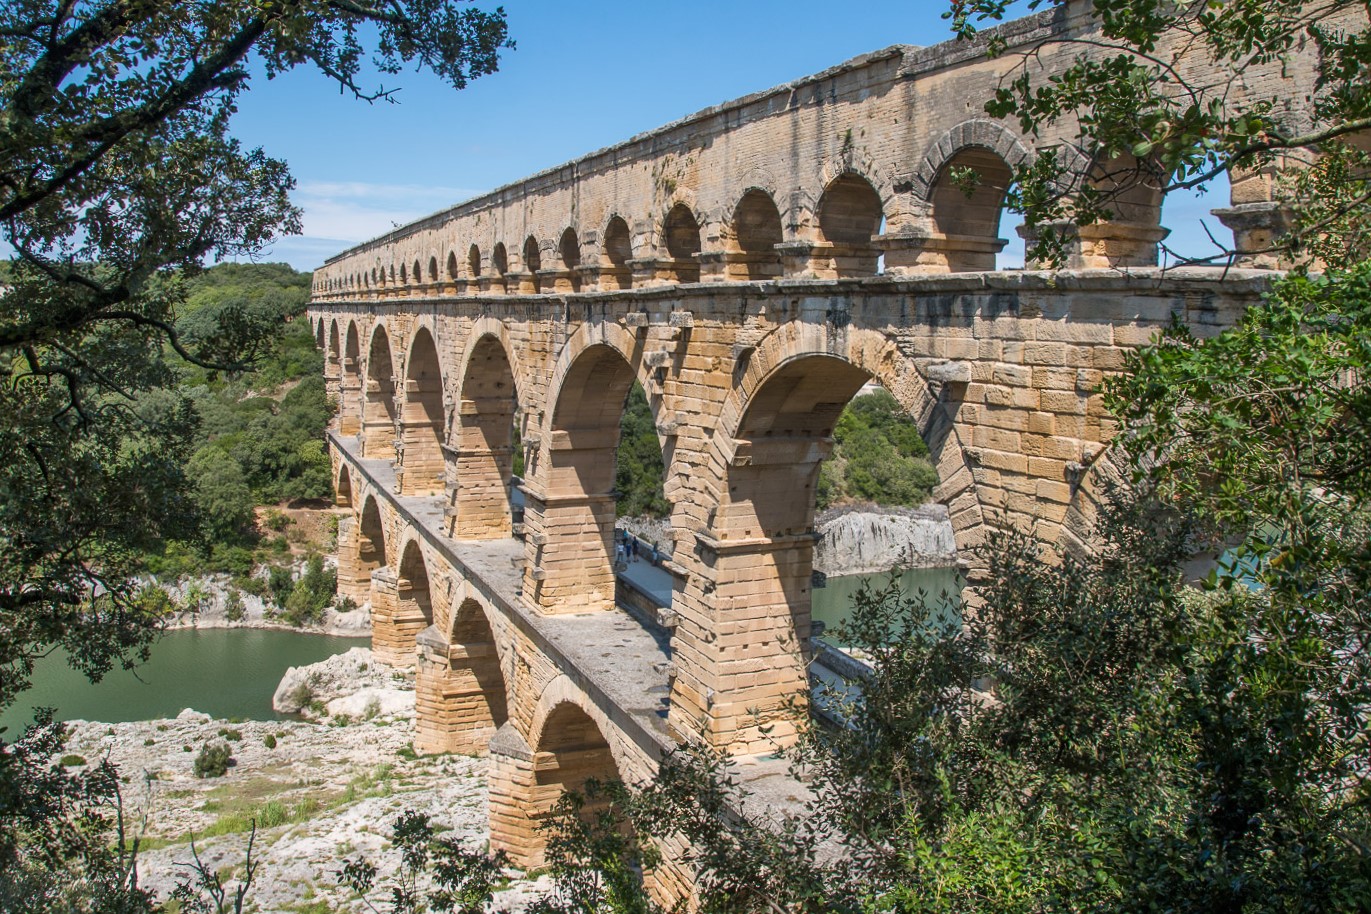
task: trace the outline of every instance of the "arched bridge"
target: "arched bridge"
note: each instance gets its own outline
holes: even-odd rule
[[[372,606],[375,651],[395,663],[418,663],[418,748],[490,753],[492,841],[528,864],[541,858],[535,827],[562,789],[594,776],[646,777],[663,748],[694,738],[743,757],[764,754],[793,738],[807,681],[815,482],[840,410],[865,382],[877,379],[919,423],[940,474],[935,497],[947,506],[964,557],[995,528],[1033,524],[1044,537],[1069,544],[1085,536],[1091,508],[1090,468],[1114,430],[1097,389],[1103,377],[1176,316],[1202,332],[1229,324],[1266,286],[1262,270],[1156,270],[1160,203],[1144,189],[1126,199],[1117,218],[1075,238],[1072,271],[993,271],[1001,206],[1011,167],[1035,154],[1035,143],[976,113],[1010,59],[987,60],[977,45],[885,49],[790,85],[728,103],[429,217],[338,255],[316,273],[311,315],[339,412],[331,437],[339,504],[352,509],[339,528],[340,588]],[[663,452],[674,535],[671,629],[644,627],[616,607],[613,551],[615,455],[624,400],[635,381],[645,388]],[[1235,185],[1234,224],[1257,227],[1274,206],[1259,175]],[[1010,46],[1026,46],[1074,26],[1048,14],[1005,27]],[[512,517],[511,480],[517,446],[524,460],[521,524]],[[966,195],[960,168],[981,179]]]

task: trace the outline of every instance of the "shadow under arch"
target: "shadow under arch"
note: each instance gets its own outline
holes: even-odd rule
[[[604,231],[600,264],[599,282],[601,290],[619,290],[632,288],[633,278],[630,262],[634,256],[632,248],[632,237],[628,224],[623,217],[616,214],[610,218]]]
[[[584,794],[588,780],[624,781],[623,772],[597,716],[583,707],[579,698],[555,695],[550,708],[542,709],[530,733],[528,760],[515,767],[508,764],[514,759],[497,758],[492,780],[491,846],[508,851],[517,864],[526,868],[541,867],[546,861],[547,837],[542,827],[563,795],[571,790]],[[583,806],[582,815],[594,815],[603,805],[603,800]],[[568,690],[556,688],[560,679],[547,690],[556,694]],[[497,802],[496,797],[505,798],[513,802]]]
[[[453,612],[449,632],[430,630],[419,636],[420,655],[416,684],[416,700],[429,710],[416,720],[416,749],[422,752],[457,752],[467,754],[484,754],[496,731],[508,721],[509,696],[498,644],[483,603],[468,596]]]
[[[513,522],[511,485],[515,461],[515,424],[518,407],[518,387],[510,352],[511,341],[505,325],[491,318],[484,318],[473,327],[461,365],[452,454],[455,462],[452,519],[448,534],[454,538],[474,540],[503,538],[511,535]]]
[[[882,199],[872,183],[863,175],[849,171],[841,174],[827,184],[817,206],[818,243],[817,258],[827,261],[827,267],[816,271],[824,278],[844,278],[876,275],[879,251],[873,240],[880,230],[884,215]]]
[[[784,242],[781,214],[773,198],[767,191],[755,187],[749,189],[740,199],[732,215],[730,250],[726,253],[729,279],[755,281],[779,278],[782,274],[782,258],[776,246]]]
[[[372,605],[372,647],[375,658],[380,662],[395,666],[411,666],[417,657],[417,636],[432,624],[434,615],[433,595],[427,563],[419,539],[411,537],[404,541],[399,551],[399,558],[393,574],[373,572]]]
[[[394,369],[390,341],[385,325],[379,321],[373,330],[367,358],[366,383],[364,388],[361,425],[362,443],[362,457],[369,459],[395,460],[395,435],[396,407],[394,395]]]
[[[401,495],[434,495],[443,493],[445,486],[445,464],[442,450],[445,428],[443,397],[444,390],[441,366],[432,331],[426,325],[415,329],[405,363],[405,396],[400,418],[400,456],[399,489]]]
[[[336,475],[334,489],[335,493],[334,500],[335,506],[342,508],[351,508],[353,501],[353,489],[350,468],[344,463]]]

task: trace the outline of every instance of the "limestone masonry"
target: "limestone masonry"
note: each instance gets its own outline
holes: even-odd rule
[[[727,103],[441,212],[340,254],[316,273],[311,315],[339,412],[331,438],[338,504],[351,509],[339,528],[340,590],[372,608],[376,657],[417,668],[418,749],[490,755],[492,842],[529,866],[542,860],[537,826],[561,792],[593,777],[643,780],[666,748],[694,739],[758,760],[747,768],[754,784],[784,792],[783,765],[762,758],[793,739],[807,688],[815,479],[841,408],[865,382],[879,380],[920,424],[942,481],[934,495],[948,510],[961,560],[995,528],[1033,525],[1045,539],[1084,549],[1105,444],[1115,430],[1098,392],[1102,378],[1175,317],[1206,334],[1230,324],[1268,285],[1263,269],[1158,271],[1160,201],[1140,192],[1114,221],[1080,232],[1070,270],[993,272],[1001,204],[1012,170],[1054,137],[1026,138],[980,110],[1014,55],[988,61],[980,44],[888,48],[788,85]],[[646,389],[662,446],[674,542],[672,629],[647,628],[616,607],[613,564],[614,456],[624,399],[635,380]],[[1250,251],[1278,224],[1269,175],[1236,180],[1226,218]],[[1080,27],[1064,16],[1046,13],[1002,28],[1011,47],[1028,47]],[[1312,92],[1312,69],[1256,74],[1296,100]],[[515,517],[510,489],[515,443],[524,450],[523,515]],[[947,177],[953,167],[973,168],[982,179],[970,198]],[[664,896],[685,891],[686,874],[661,875]],[[1049,67],[1076,53],[1047,46]],[[1270,266],[1253,254],[1244,267]]]

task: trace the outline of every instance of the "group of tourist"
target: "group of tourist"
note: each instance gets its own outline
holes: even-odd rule
[[[615,528],[616,549],[615,560],[615,570],[625,569],[631,563],[645,557],[654,566],[660,562],[660,555],[655,544],[645,542],[626,530]]]

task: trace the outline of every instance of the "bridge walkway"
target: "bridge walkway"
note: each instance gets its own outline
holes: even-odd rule
[[[443,532],[446,503],[443,496],[405,496],[397,494],[395,464],[389,460],[362,458],[359,437],[329,431],[329,442],[344,459],[369,482],[369,489],[389,503],[405,525],[411,528],[536,644],[539,650],[600,704],[615,707],[614,723],[650,757],[658,758],[679,745],[666,726],[669,701],[670,633],[640,620],[621,608],[594,613],[544,616],[529,606],[521,595],[526,545],[516,538],[480,541],[455,541]],[[808,791],[790,776],[788,761],[774,755],[735,758],[735,775],[749,796],[743,807],[750,813],[776,817],[797,809]],[[670,573],[641,560],[631,567],[637,580],[654,592],[669,584]]]

